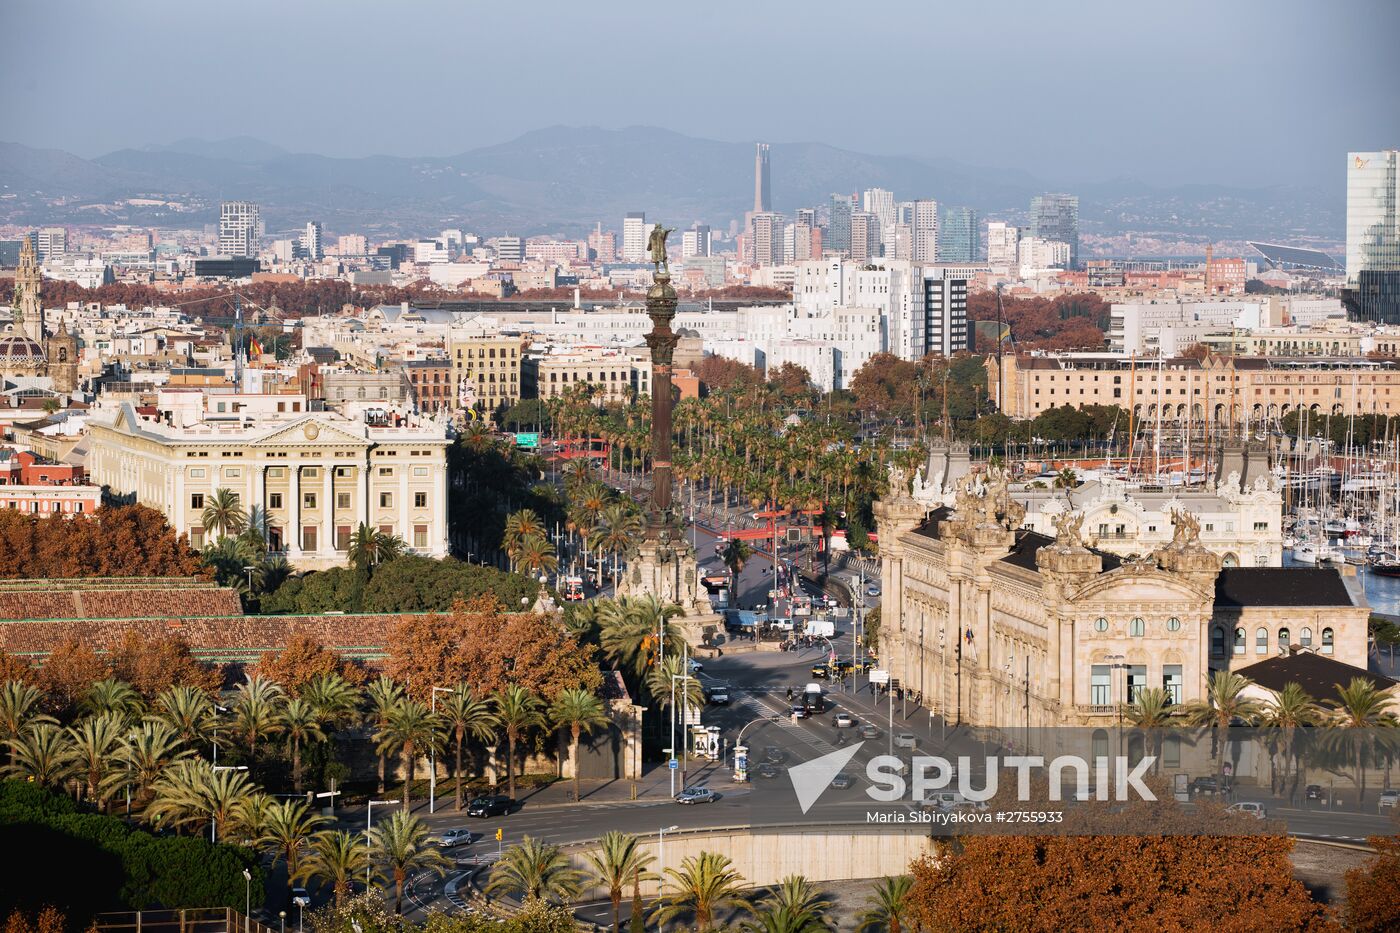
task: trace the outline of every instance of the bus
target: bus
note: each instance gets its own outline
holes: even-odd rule
[[[585,598],[582,578],[577,576],[570,576],[566,578],[563,598],[567,601],[581,601]]]

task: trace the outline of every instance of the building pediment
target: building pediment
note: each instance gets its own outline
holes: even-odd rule
[[[347,446],[366,447],[370,444],[366,438],[349,431],[331,421],[313,416],[309,416],[275,429],[251,442],[250,446],[257,448],[304,447],[310,446],[325,447],[329,446],[342,447]]]
[[[1140,568],[1128,563],[1118,568],[1098,575],[1074,592],[1070,598],[1074,602],[1115,603],[1179,602],[1184,599],[1211,602],[1212,594],[1203,591],[1179,575],[1157,569]]]

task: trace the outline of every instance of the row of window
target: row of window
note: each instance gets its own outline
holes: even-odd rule
[[[1211,654],[1215,657],[1224,657],[1226,633],[1224,627],[1216,626],[1211,629]],[[1269,653],[1269,633],[1266,627],[1261,626],[1256,629],[1255,638],[1255,654],[1262,655]],[[1247,646],[1245,628],[1235,628],[1234,633],[1232,651],[1235,656],[1245,655]],[[1320,652],[1324,654],[1332,654],[1334,647],[1334,631],[1330,626],[1321,630]],[[1278,629],[1277,645],[1280,652],[1287,652],[1291,645],[1291,630],[1286,627]],[[1305,627],[1300,630],[1299,646],[1310,649],[1313,644],[1313,632],[1311,628]]]
[[[1130,637],[1145,637],[1146,621],[1140,617],[1135,617],[1129,623],[1128,629]],[[1177,632],[1181,627],[1181,620],[1176,617],[1170,617],[1165,624],[1166,631]],[[1106,618],[1100,617],[1095,622],[1094,626],[1096,631],[1101,633],[1107,631],[1109,627],[1109,622]]]
[[[303,551],[313,552],[319,549],[319,526],[309,525],[302,528],[300,546]],[[412,527],[411,547],[418,549],[425,549],[429,547],[429,526],[425,524],[416,524]],[[348,525],[338,525],[335,529],[335,550],[344,551],[349,550],[352,533],[352,527]],[[268,527],[269,546],[274,552],[283,550],[285,529],[279,526]],[[203,547],[206,534],[203,528],[197,527],[190,530],[191,546],[198,549]],[[386,534],[394,534],[394,526],[390,524],[378,525],[378,530]]]
[[[267,508],[271,510],[281,510],[284,505],[284,495],[278,491],[267,494]],[[302,497],[303,509],[312,510],[317,509],[318,497],[317,492],[303,492]],[[336,509],[347,510],[352,507],[351,494],[346,492],[336,493]],[[206,506],[206,497],[204,493],[192,493],[190,497],[190,509],[201,510]],[[414,507],[419,509],[428,508],[428,492],[413,492]],[[379,508],[388,509],[393,507],[394,492],[380,492],[379,497]],[[235,492],[234,499],[236,504],[239,497]]]
[[[66,511],[72,513],[84,513],[85,505],[82,501],[66,503],[62,501],[56,501],[40,500],[23,503],[18,500],[10,500],[5,503],[7,509],[26,511],[36,514],[45,512],[60,513]],[[71,507],[65,509],[65,504]],[[27,504],[28,508],[21,508]]]
[[[1091,665],[1090,694],[1090,705],[1100,707],[1108,707],[1120,702],[1120,697],[1115,695],[1112,673],[1116,665]],[[1149,687],[1147,665],[1124,665],[1120,667],[1125,671],[1124,687],[1121,696],[1121,702],[1132,703],[1141,691]],[[1167,693],[1172,703],[1180,704],[1183,697],[1183,666],[1178,664],[1162,666],[1161,686]]]

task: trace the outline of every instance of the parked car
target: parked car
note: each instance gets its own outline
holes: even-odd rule
[[[471,830],[459,828],[457,829],[446,829],[432,837],[432,842],[441,848],[449,848],[468,843],[472,840]]]
[[[472,817],[486,817],[509,814],[514,803],[513,799],[505,795],[484,795],[471,800],[468,807],[468,815]]]
[[[896,733],[894,740],[894,746],[900,748],[914,748],[916,744],[917,738],[913,733],[907,732]]]
[[[1312,784],[1306,786],[1305,793],[1305,799],[1309,801],[1323,801],[1327,798],[1324,790],[1320,785]]]
[[[718,794],[705,786],[692,786],[684,789],[674,797],[678,804],[696,804],[711,803],[718,799]]]
[[[859,732],[862,739],[875,739],[879,738],[881,734],[879,729],[873,725],[868,723],[860,727]]]
[[[839,789],[846,789],[854,786],[854,779],[852,775],[846,772],[840,772],[831,779],[831,787]]]
[[[837,728],[848,728],[857,726],[857,721],[853,715],[847,712],[840,712],[835,715],[832,720],[832,725]]]
[[[1247,801],[1243,801],[1234,804],[1226,808],[1226,812],[1251,815],[1257,819],[1262,820],[1266,818],[1266,809],[1262,804],[1255,802]]]
[[[1400,790],[1394,789],[1386,789],[1381,792],[1378,801],[1378,811],[1382,811],[1395,808],[1400,804]]]
[[[785,754],[781,749],[775,746],[768,746],[764,752],[764,760],[770,763],[779,763],[784,760]]]
[[[693,675],[700,673],[703,669],[703,665],[693,658],[688,658],[688,665],[689,673]]]
[[[1191,796],[1200,795],[1217,795],[1220,789],[1218,779],[1214,776],[1202,776],[1194,779],[1190,784],[1188,789]]]

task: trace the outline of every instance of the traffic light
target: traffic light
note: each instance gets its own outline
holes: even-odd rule
[[[498,828],[495,834],[495,838],[498,842],[503,840],[503,828]]]

